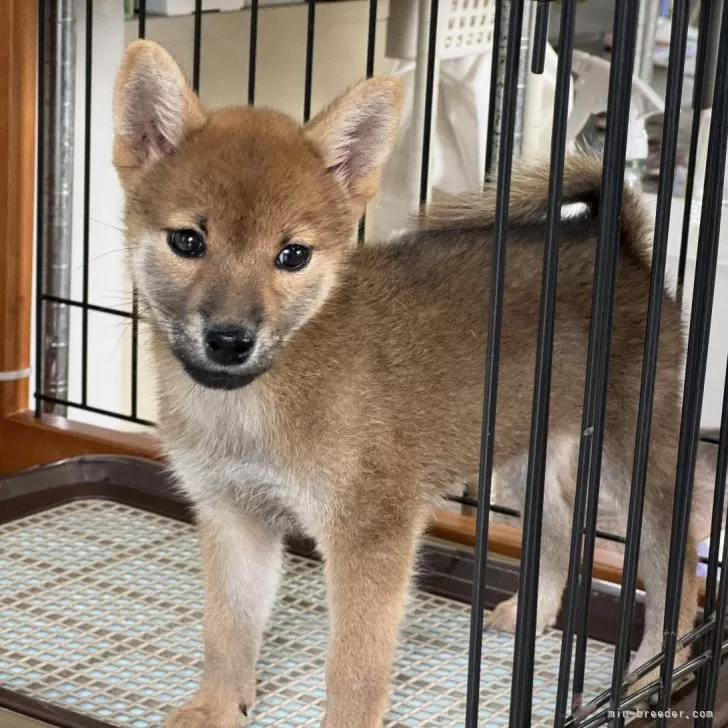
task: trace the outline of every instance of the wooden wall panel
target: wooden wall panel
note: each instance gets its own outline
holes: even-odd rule
[[[34,225],[36,49],[37,3],[32,0],[6,0],[3,4],[0,26],[0,371],[5,372],[27,369],[30,359],[30,332]],[[0,381],[0,416],[28,408],[28,380]]]

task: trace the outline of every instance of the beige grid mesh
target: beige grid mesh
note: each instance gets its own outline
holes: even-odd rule
[[[121,727],[146,728],[159,725],[169,707],[180,703],[196,688],[202,664],[200,632],[202,595],[198,548],[192,526],[111,502],[90,500],[65,505],[0,527],[0,685]],[[323,715],[326,630],[325,586],[319,564],[289,555],[276,610],[264,644],[259,673],[259,700],[251,716],[251,726],[319,726]],[[417,726],[463,726],[470,610],[467,606],[420,592],[413,597],[395,670],[393,702],[386,725],[390,728]],[[507,725],[513,637],[489,632],[484,635],[480,726],[491,728]],[[537,640],[533,725],[549,725],[552,719],[560,650],[560,634],[552,631]],[[592,697],[611,682],[612,649],[597,642],[589,643],[586,694]]]

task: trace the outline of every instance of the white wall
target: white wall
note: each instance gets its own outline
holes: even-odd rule
[[[113,79],[124,50],[123,21],[123,4],[117,0],[94,0],[91,129],[91,151],[89,225],[89,303],[116,309],[129,309],[121,226],[122,202],[121,191],[111,161],[112,135],[111,114]],[[88,372],[88,404],[99,408],[128,412],[130,406],[122,378],[124,356],[130,346],[127,320],[90,311],[88,318],[89,351]],[[85,22],[86,0],[76,0],[77,30],[76,115],[72,263],[72,298],[81,301],[83,292],[84,149],[85,137],[85,77],[86,33]],[[80,309],[71,308],[71,329],[69,399],[80,402],[82,353],[81,336],[82,317]],[[74,409],[70,414],[76,419],[102,424],[111,424],[109,419]]]

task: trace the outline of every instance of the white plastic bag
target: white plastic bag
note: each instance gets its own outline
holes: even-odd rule
[[[445,59],[440,62],[437,92],[437,107],[431,141],[430,175],[431,199],[478,189],[482,184],[484,173],[490,85],[491,52],[454,59]],[[414,108],[415,62],[399,60],[393,62],[391,73],[401,78],[404,85],[403,125],[395,147],[383,170],[380,193],[371,208],[368,226],[368,237],[382,241],[404,227],[418,208],[422,163],[420,151],[415,148]],[[528,74],[524,114],[523,153],[526,158],[547,155],[550,147],[557,55],[551,47],[547,45],[544,74],[538,75]],[[573,90],[569,100],[569,108],[573,107]]]
[[[476,189],[482,182],[484,166],[488,107],[490,56],[484,54],[459,59],[443,60],[440,65],[437,112],[432,133],[430,175],[433,200],[442,194],[454,194],[470,189]],[[370,234],[376,239],[383,239],[405,226],[416,207],[422,164],[420,154],[413,151],[414,83],[415,62],[410,61],[394,61],[391,73],[401,78],[405,88],[402,127],[395,147],[383,170],[380,191],[372,218],[373,227]]]

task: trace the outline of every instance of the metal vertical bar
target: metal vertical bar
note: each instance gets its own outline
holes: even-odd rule
[[[531,19],[532,1],[525,0],[523,10],[522,29],[520,43],[520,51],[519,71],[517,85],[517,91],[516,112],[514,120],[514,150],[517,155],[521,155],[523,146],[525,101],[529,63],[533,29]]]
[[[43,151],[46,147],[45,135],[46,97],[45,69],[46,59],[46,20],[48,0],[39,0],[38,10],[37,57],[38,78],[37,83],[37,123],[36,194],[37,205],[36,214],[36,221],[35,324],[35,417],[41,417],[44,407],[40,397],[43,393],[44,367],[43,336],[45,315],[44,288],[44,245],[45,233],[43,207],[45,171]]]
[[[42,228],[44,293],[61,298],[70,298],[73,197],[76,67],[76,21],[73,0],[57,0],[44,6],[48,16],[44,24],[46,53],[41,73],[45,75],[42,119],[45,126],[43,133],[44,144],[37,153],[44,156],[43,164],[44,176],[39,182],[42,194],[38,202],[44,217]],[[43,380],[41,393],[60,400],[67,399],[70,314],[68,305],[47,301],[43,307]],[[44,409],[64,416],[67,408],[61,405],[46,405]]]
[[[714,1],[704,0],[700,5],[699,26],[694,78],[692,106],[693,110],[684,203],[683,217],[677,277],[677,296],[681,301],[683,292],[691,219],[693,211],[692,206],[701,114],[703,108],[703,90],[706,84],[706,67],[708,59],[708,46],[712,44],[713,30],[719,28],[719,16],[716,21],[715,14],[720,12],[719,3]]]
[[[88,402],[88,367],[89,341],[88,322],[90,246],[89,226],[90,222],[91,158],[91,123],[93,32],[93,0],[86,0],[85,26],[86,44],[85,56],[84,121],[84,179],[83,202],[83,253],[82,308],[82,358],[81,403],[85,406]]]
[[[703,196],[686,368],[673,514],[664,629],[665,639],[664,659],[661,672],[660,708],[664,710],[669,706],[672,683],[680,604],[697,444],[702,406],[718,252],[726,157],[728,150],[728,74],[721,73],[716,75],[715,89],[709,136],[704,189],[711,193]],[[722,13],[717,61],[717,68],[728,68],[728,13]],[[657,725],[661,727],[666,725],[664,717],[658,719]]]
[[[307,32],[305,68],[304,108],[303,113],[303,118],[304,122],[308,122],[311,116],[312,79],[313,63],[314,41],[316,0],[308,0]]]
[[[614,23],[613,61],[610,68],[602,187],[592,303],[592,315],[588,350],[584,407],[581,431],[582,435],[578,461],[576,492],[587,491],[587,507],[581,587],[578,614],[577,644],[574,665],[573,703],[578,708],[582,698],[586,649],[586,623],[591,585],[604,428],[614,297],[619,240],[619,217],[622,199],[627,135],[636,35],[637,0],[625,0],[615,4]],[[582,529],[582,514],[575,514],[574,528]],[[566,630],[563,639],[572,638]],[[571,556],[578,558],[580,548]]]
[[[368,34],[367,41],[366,74],[366,78],[372,78],[374,71],[375,52],[377,21],[377,8],[378,0],[369,0]],[[357,234],[357,243],[360,247],[364,242],[366,226],[366,212],[361,218],[359,222]]]
[[[728,474],[728,361],[725,379],[715,485],[715,498],[711,534],[708,577],[708,585],[706,589],[706,605],[704,611],[704,620],[708,620],[714,613],[716,622],[713,630],[710,663],[699,672],[696,702],[696,711],[706,713],[715,709],[716,692],[725,624],[725,614],[728,607],[728,545],[724,543],[720,569],[720,584],[717,605],[712,597],[715,588],[718,563],[720,535],[726,478]],[[695,724],[697,728],[706,728],[712,724],[712,720],[705,717],[699,717]],[[724,528],[728,532],[728,512]],[[708,594],[712,598],[708,609]]]
[[[138,381],[139,317],[139,308],[138,291],[133,285],[132,294],[131,346],[131,380],[130,385],[131,407],[131,417],[136,418],[138,414]],[[146,0],[139,0],[138,11],[138,38],[143,39],[146,35]]]
[[[194,15],[194,32],[193,55],[193,88],[195,93],[199,93],[200,86],[201,58],[201,36],[202,14],[202,0],[195,0]]]
[[[138,0],[138,39],[144,39],[146,35],[146,0]]]
[[[493,469],[494,442],[504,287],[506,239],[507,233],[515,115],[517,98],[516,89],[519,61],[519,46],[522,26],[523,4],[515,1],[510,7],[510,31],[508,36],[503,111],[501,123],[501,139],[496,196],[496,207],[493,240],[491,286],[488,314],[488,328],[486,348],[485,378],[476,528],[475,565],[471,614],[466,714],[465,728],[477,728],[479,701],[486,563],[489,507]],[[511,725],[513,725],[514,710],[511,706]]]
[[[516,710],[517,714],[511,718],[511,726],[527,726],[531,724],[531,717],[540,549],[547,447],[558,263],[560,241],[564,159],[566,151],[566,140],[575,12],[575,0],[564,0],[561,18],[561,30],[552,129],[546,233],[542,279],[541,304],[538,333],[531,428],[526,480],[526,493],[523,523],[521,570],[514,649],[514,673],[511,692],[511,711]],[[548,6],[546,6],[546,27],[548,23]]]
[[[493,36],[493,50],[491,66],[491,78],[486,150],[485,176],[486,182],[497,178],[497,161],[499,157],[500,137],[506,67],[506,51],[509,29],[511,0],[500,0],[496,2],[494,31]]]
[[[652,263],[641,384],[631,485],[626,545],[623,562],[623,574],[620,601],[619,634],[614,659],[612,679],[611,710],[618,711],[624,670],[629,655],[640,540],[649,452],[649,446],[660,331],[660,319],[664,287],[672,195],[675,175],[674,168],[677,146],[689,18],[689,0],[676,0],[672,18],[665,112],[664,116],[656,217],[653,244]]]
[[[571,661],[573,642],[574,621],[578,592],[578,580],[581,550],[581,528],[575,525],[583,523],[586,493],[583,489],[575,492],[574,519],[574,527],[572,531],[567,587],[563,609],[563,628],[558,686],[557,691],[554,726],[558,728],[563,728],[566,714],[566,707],[571,671]],[[571,78],[571,54],[575,23],[575,0],[564,1],[561,13],[560,45],[564,47],[562,64],[562,53],[559,54],[557,77],[558,89]],[[562,105],[568,107],[568,96],[559,91],[556,96]]]
[[[550,0],[536,0],[537,5],[533,43],[533,49],[531,67],[531,72],[539,75],[543,73],[545,65],[546,46],[548,42],[549,18],[549,10]]]
[[[131,418],[137,418],[138,414],[138,377],[139,323],[138,300],[138,292],[135,287],[132,294],[131,346],[131,386],[130,390],[131,406]]]
[[[639,58],[639,77],[647,83],[651,85],[654,75],[654,54],[656,34],[659,11],[660,0],[648,0],[641,58]]]
[[[717,472],[711,519],[710,540],[703,612],[703,622],[707,623],[715,612],[717,574],[720,556],[719,549],[721,537],[721,524],[725,498],[726,458],[725,448],[721,449],[719,444],[716,473]],[[710,674],[710,668],[706,666],[698,674],[696,706],[700,705],[706,701],[712,678]],[[728,386],[724,386],[724,396],[723,400],[720,433],[722,438],[728,428]],[[701,653],[709,647],[709,641],[706,636],[701,642]],[[728,385],[728,370],[726,376],[726,385]],[[723,441],[719,437],[719,443]],[[724,570],[721,575],[725,574]]]
[[[367,45],[366,72],[366,77],[371,78],[374,72],[375,52],[376,45],[377,13],[378,0],[369,0],[368,30]]]
[[[494,12],[493,44],[491,58],[488,114],[486,134],[486,148],[484,178],[484,184],[492,179],[491,170],[493,163],[493,140],[496,124],[500,122],[500,110],[496,120],[496,105],[500,103],[499,99],[502,86],[500,55],[500,39],[502,23],[503,9],[504,2],[496,2]]]
[[[648,5],[651,0],[639,0],[639,5],[636,17],[637,31],[635,42],[634,57],[634,71],[636,75],[639,75],[641,61],[643,53],[643,49],[645,36],[645,30],[648,12]]]
[[[258,16],[259,10],[259,0],[251,0],[250,17],[249,52],[248,92],[248,104],[252,106],[255,102],[256,69],[257,63]]]
[[[704,71],[705,75],[701,90],[700,105],[702,109],[708,109],[712,107],[714,102],[717,70],[719,66],[718,61],[720,27],[725,3],[717,0],[706,1],[711,7],[711,19],[706,36],[705,51],[706,55]]]
[[[435,94],[435,72],[437,56],[437,39],[439,0],[430,0],[430,9],[426,80],[423,131],[420,185],[420,203],[428,202],[429,190],[430,152],[432,130],[432,119]]]

